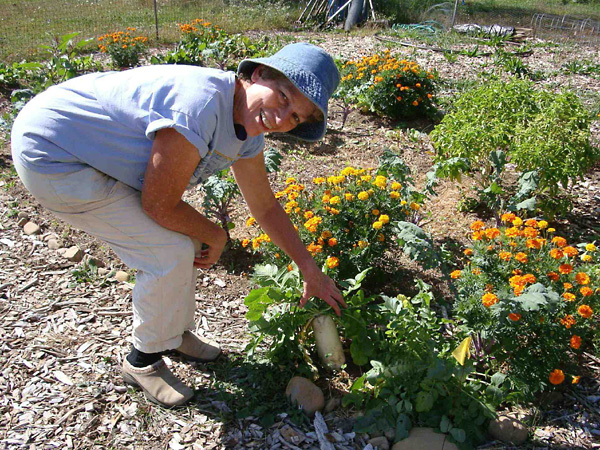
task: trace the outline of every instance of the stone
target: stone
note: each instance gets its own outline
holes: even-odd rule
[[[448,436],[442,433],[435,432],[433,428],[418,427],[411,430],[408,437],[402,440],[397,442],[392,446],[392,450],[458,450],[458,447],[453,443],[448,440]]]
[[[57,250],[64,246],[62,244],[59,240],[52,238],[48,240],[47,243],[48,248],[55,250]]]
[[[98,275],[100,276],[104,276],[108,275],[111,271],[112,270],[103,267],[99,267],[101,268],[98,268]]]
[[[292,404],[298,405],[308,416],[312,418],[316,411],[321,411],[325,405],[324,395],[320,389],[308,379],[301,377],[293,377],[288,384],[286,388],[286,395]]]
[[[20,227],[22,227],[29,222],[28,218],[24,218],[26,217],[18,219],[17,224]]]
[[[36,224],[32,222],[28,222],[23,226],[23,230],[26,235],[34,235],[39,233],[40,229],[40,227]]]
[[[98,268],[105,267],[105,265],[103,261],[93,257],[90,255],[85,255],[83,259],[84,262],[89,265],[93,265],[97,267]]]
[[[528,428],[523,422],[513,417],[506,415],[501,415],[496,419],[489,422],[488,431],[493,438],[504,442],[508,442],[518,446],[527,440],[528,434]]]
[[[383,436],[379,436],[381,437],[375,437],[368,440],[368,444],[370,444],[375,448],[381,450],[389,450],[390,446],[389,447],[389,442],[387,438]]]
[[[82,250],[77,246],[73,246],[69,248],[66,251],[63,256],[67,259],[74,262],[81,262],[83,258],[84,254]]]
[[[29,219],[29,214],[23,211],[22,211],[18,213],[17,216],[18,219]]]
[[[130,276],[127,272],[123,271],[117,271],[115,275],[115,279],[120,282],[128,282],[130,278]]]

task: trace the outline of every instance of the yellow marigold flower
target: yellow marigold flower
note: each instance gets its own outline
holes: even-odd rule
[[[255,238],[253,239],[252,240],[252,247],[255,251],[256,250],[260,247],[261,243],[261,241],[259,239]]]
[[[569,264],[563,264],[559,266],[559,273],[566,275],[567,274],[571,273],[573,270],[573,266]]]
[[[347,167],[340,172],[341,175],[344,176],[356,175],[357,174],[357,170],[355,168],[348,166],[350,167]]]
[[[341,202],[341,198],[339,196],[335,196],[331,198],[330,197],[329,204],[333,205],[337,205],[338,204]]]
[[[379,221],[375,221],[372,226],[372,228],[377,230],[382,228],[383,224],[383,223]]]
[[[582,285],[586,285],[590,283],[590,277],[584,272],[580,272],[576,274],[575,279],[578,284]]]
[[[369,194],[367,192],[363,191],[361,191],[358,195],[358,199],[362,201],[367,200],[369,198]]]
[[[332,269],[338,266],[339,264],[339,259],[336,257],[330,257],[326,260],[326,264],[328,268]]]
[[[317,178],[313,178],[313,183],[318,185],[326,182],[326,179],[322,177],[315,177]]]
[[[256,223],[256,219],[254,217],[250,217],[246,222],[246,226],[249,227],[255,224]]]
[[[556,230],[553,228],[548,228],[547,231],[549,233],[554,233]]]
[[[488,308],[497,303],[498,303],[499,299],[498,298],[495,294],[491,293],[487,293],[482,296],[482,302],[484,306]]]
[[[372,184],[380,188],[380,189],[384,189],[386,187],[387,183],[387,178],[383,176],[376,176],[375,180]]]
[[[572,384],[578,384],[580,380],[581,376],[574,376],[572,379]]]
[[[371,181],[372,177],[371,175],[364,175],[362,176],[361,177],[361,181],[367,182]]]
[[[462,275],[462,271],[460,270],[456,270],[452,272],[451,273],[450,275],[452,279],[459,279],[461,276]]]
[[[338,244],[338,242],[336,238],[330,238],[327,242],[330,247],[333,247]]]
[[[538,222],[538,228],[542,230],[547,228],[549,224],[548,223],[547,221],[543,220],[542,220]]]
[[[570,339],[570,346],[574,349],[579,349],[582,343],[582,341],[581,337],[577,335],[573,335]]]
[[[523,253],[524,252],[520,252],[514,255],[515,259],[516,260],[524,264],[528,262],[528,258],[527,254]]]
[[[575,301],[576,297],[574,294],[567,292],[566,292],[562,294],[562,296],[566,302],[567,301],[570,302]]]
[[[290,177],[286,179],[285,184],[287,185],[293,183],[295,183],[297,181],[296,178],[292,177]]]
[[[389,216],[384,214],[385,215],[381,215],[378,220],[384,224],[385,224],[389,223],[390,219]]]
[[[594,243],[589,243],[585,245],[585,250],[589,252],[593,252],[596,251],[596,245],[595,247]]]
[[[472,270],[472,274],[476,275],[480,275],[482,272],[479,268],[475,268],[473,269]]]
[[[521,236],[521,230],[516,227],[510,227],[505,230],[505,235],[510,238],[518,237]]]
[[[521,218],[517,217],[512,221],[513,226],[518,227],[522,226],[523,224],[523,220]]]
[[[401,198],[399,197],[401,196],[399,192],[395,191],[391,191],[390,194],[390,198],[395,199]]]
[[[593,315],[593,311],[591,307],[588,305],[584,305],[586,304],[579,306],[578,310],[577,310],[580,315],[584,318],[589,318]]]
[[[508,318],[513,321],[515,321],[515,322],[520,320],[522,316],[520,315],[522,314],[514,313],[509,313]]]
[[[479,220],[477,220],[470,225],[471,230],[475,231],[479,231],[485,227],[485,223]]]
[[[246,248],[250,243],[250,240],[248,239],[243,239],[241,242],[242,247]]]
[[[503,213],[501,217],[501,221],[507,223],[512,223],[512,222],[516,217],[517,216],[513,213]]]
[[[468,248],[463,251],[463,252],[465,256],[472,256],[473,254],[473,250],[470,248]]]
[[[585,262],[590,262],[592,260],[592,256],[588,254],[585,254],[581,256],[581,260]]]
[[[565,378],[563,371],[558,369],[556,369],[550,373],[549,378],[550,383],[554,385],[557,385],[562,384]]]
[[[345,193],[344,196],[345,196],[345,200],[348,201],[353,201],[354,199],[354,195],[350,193]]]
[[[593,295],[594,293],[593,289],[590,288],[586,286],[580,289],[580,293],[581,293],[583,297],[588,297]]]
[[[420,210],[421,206],[417,203],[415,202],[410,202],[412,203],[408,206],[413,210],[416,211]]]
[[[338,209],[334,208],[330,208],[329,212],[334,215],[337,215],[341,212]]]
[[[287,268],[288,272],[292,271],[293,269],[292,265],[290,264],[288,264]]]
[[[477,241],[477,240],[481,240],[483,235],[483,232],[479,231],[474,231],[472,235],[471,239]]]
[[[398,182],[394,181],[393,183],[392,181],[391,188],[392,190],[397,191],[401,189],[402,187],[402,185]]]
[[[314,212],[310,210],[306,210],[304,214],[304,218],[307,219],[307,220],[312,218],[313,216],[314,218]]]
[[[358,247],[362,249],[366,248],[368,246],[368,242],[360,240],[358,242]]]

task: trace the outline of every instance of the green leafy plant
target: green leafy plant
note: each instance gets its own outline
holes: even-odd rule
[[[600,155],[600,150],[590,144],[590,117],[574,94],[567,92],[556,94],[543,90],[536,90],[530,82],[518,79],[512,79],[507,82],[497,80],[467,92],[456,101],[455,107],[430,134],[437,153],[436,161],[440,164],[434,169],[440,174],[457,180],[462,172],[467,171],[474,175],[478,185],[479,199],[493,209],[512,203],[514,209],[522,201],[523,193],[511,201],[510,197],[521,189],[504,181],[505,168],[509,162],[516,168],[517,173],[536,171],[536,188],[528,190],[528,195],[537,195],[537,207],[550,214],[563,209],[565,204],[556,202],[565,196],[561,188],[578,179],[593,165]],[[534,182],[530,175],[529,183]]]
[[[127,26],[126,31],[117,31],[103,35],[98,38],[98,47],[102,53],[106,53],[111,57],[112,63],[115,68],[127,68],[137,66],[140,62],[141,57],[147,52],[147,44],[148,38],[145,36],[135,36],[136,28]]]
[[[579,373],[578,363],[581,353],[586,350],[592,352],[599,333],[594,318],[600,306],[598,268],[595,243],[586,243],[576,246],[568,245],[567,240],[554,234],[546,221],[531,219],[524,221],[510,212],[500,218],[506,225],[499,228],[487,227],[480,220],[471,224],[473,244],[464,253],[470,257],[464,269],[452,272],[459,295],[455,310],[463,331],[478,336],[475,354],[478,371],[495,371],[501,368],[507,376],[507,384],[522,398],[530,398],[536,392],[550,389],[554,385],[577,382]]]

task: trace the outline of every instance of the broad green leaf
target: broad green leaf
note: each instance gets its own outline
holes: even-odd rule
[[[431,392],[421,391],[417,394],[416,401],[416,412],[427,412],[431,410],[433,406],[434,402],[434,398]]]
[[[443,433],[448,433],[448,432],[452,426],[452,424],[449,418],[445,415],[443,415],[440,424],[440,431]]]
[[[396,421],[395,436],[395,442],[397,442],[408,437],[410,429],[412,428],[412,423],[408,415],[404,414],[399,414]]]
[[[466,438],[466,434],[464,430],[459,428],[453,428],[449,430],[451,435],[457,442],[461,443],[465,442]]]
[[[244,304],[249,307],[254,304],[258,302],[258,303],[262,302],[264,298],[268,296],[269,287],[264,287],[257,289],[253,290],[248,294],[244,300]]]

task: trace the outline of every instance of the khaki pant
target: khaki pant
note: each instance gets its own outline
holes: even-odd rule
[[[194,328],[195,290],[197,270],[193,267],[194,245],[190,237],[162,228],[142,211],[140,192],[88,166],[82,165],[80,170],[58,174],[42,174],[27,170],[16,157],[15,167],[23,183],[39,203],[65,222],[106,242],[128,267],[138,270],[133,294],[133,344],[139,351],[151,353],[177,348],[181,345],[183,331]]]

